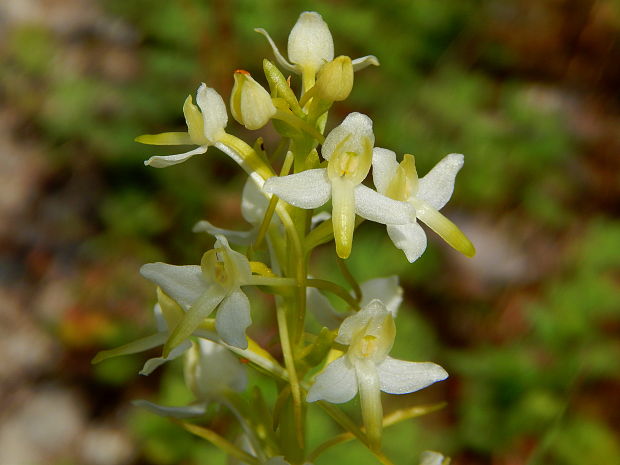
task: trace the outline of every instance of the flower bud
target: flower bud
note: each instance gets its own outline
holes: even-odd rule
[[[352,89],[354,77],[354,72],[352,62],[349,56],[340,56],[335,59],[323,65],[318,74],[316,85],[317,96],[322,99],[330,101],[341,101],[346,99],[349,95]]]
[[[272,102],[270,94],[256,81],[255,81],[247,71],[241,70],[237,70],[234,74],[235,83],[231,95],[230,105],[232,114],[236,121],[237,121],[248,129],[253,130],[263,127],[271,118],[276,113],[276,109]]]
[[[313,75],[317,72],[324,63],[332,60],[334,55],[334,46],[332,37],[328,27],[321,15],[315,12],[303,12],[299,17],[288,38],[288,55],[291,62]]]

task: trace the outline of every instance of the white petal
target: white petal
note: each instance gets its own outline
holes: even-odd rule
[[[185,342],[174,348],[167,357],[162,357],[152,358],[146,361],[142,369],[138,374],[145,375],[149,375],[157,368],[167,362],[175,359],[182,355],[191,347],[191,343],[189,341],[185,341]]]
[[[414,392],[424,388],[436,382],[444,380],[448,377],[448,373],[439,365],[429,362],[411,362],[394,359],[388,356],[383,362],[377,365],[380,383],[382,391],[392,394],[402,394]]]
[[[426,202],[439,211],[448,201],[454,190],[455,177],[464,164],[464,156],[461,154],[449,154],[438,163],[423,177],[419,179],[419,188],[416,197]]]
[[[288,40],[288,56],[292,63],[311,69],[315,72],[326,62],[332,61],[334,57],[334,48],[332,36],[327,25],[319,13],[313,12],[302,12],[290,33]]]
[[[271,177],[265,183],[263,191],[276,195],[293,206],[306,209],[313,209],[325,204],[329,199],[331,195],[331,184],[327,177],[325,168],[307,170],[299,173],[281,177]]]
[[[269,204],[269,199],[265,196],[261,190],[251,178],[248,178],[244,186],[242,194],[241,212],[244,219],[251,224],[256,225],[260,224],[262,221]]]
[[[227,238],[231,243],[245,246],[250,245],[258,230],[255,228],[245,231],[238,231],[219,228],[215,226],[206,220],[202,220],[195,224],[192,231],[196,233],[201,232],[206,232],[214,236],[217,235],[221,235]]]
[[[447,465],[450,461],[445,462],[446,457],[439,453],[434,451],[423,451],[420,456],[420,461],[419,465]]]
[[[284,68],[292,72],[299,73],[299,70],[293,65],[286,60],[279,50],[277,46],[268,33],[265,29],[261,28],[255,28],[254,31],[262,35],[267,39],[269,43],[272,48],[274,55],[279,64]]]
[[[387,225],[387,231],[390,238],[396,247],[404,252],[408,261],[412,263],[418,259],[423,253],[427,246],[427,239],[426,234],[419,224],[416,221],[411,223],[402,225]]]
[[[377,57],[373,55],[369,55],[352,60],[352,62],[354,71],[359,71],[371,65],[378,66],[380,65],[379,61]]]
[[[178,164],[183,162],[195,155],[205,153],[208,147],[206,146],[199,146],[199,147],[190,151],[181,154],[177,154],[165,156],[152,156],[143,163],[147,166],[151,166],[157,168],[162,168]]]
[[[380,194],[361,184],[354,188],[356,213],[366,219],[384,224],[404,224],[409,223],[415,219],[415,209],[408,203],[394,200]]]
[[[207,283],[204,281],[200,265],[194,265],[176,266],[158,262],[143,265],[140,270],[141,275],[161,287],[165,293],[173,299],[186,310],[190,308],[194,302],[207,288]]]
[[[196,101],[202,113],[204,122],[204,129],[205,137],[213,144],[223,132],[228,120],[226,106],[221,96],[213,89],[206,86],[203,82],[197,92]]]
[[[399,281],[398,276],[394,275],[386,278],[380,278],[372,279],[360,284],[362,295],[360,306],[364,307],[374,299],[377,299],[383,302],[388,310],[394,317],[397,315],[398,309],[403,299],[403,290],[399,285]]]
[[[368,116],[356,112],[348,114],[340,125],[335,127],[326,137],[321,149],[321,154],[325,160],[329,160],[334,151],[338,147],[341,152],[352,152],[360,154],[363,153],[366,147],[364,139],[369,139],[371,148],[374,144],[373,122]],[[347,140],[343,143],[346,138]]]
[[[319,324],[330,329],[335,329],[339,327],[345,315],[340,316],[335,310],[327,298],[315,288],[308,287],[307,290],[307,308],[315,317]]]
[[[206,408],[206,404],[199,404],[181,407],[173,407],[163,406],[144,400],[133,400],[132,405],[139,407],[144,408],[160,416],[166,417],[183,418],[189,418],[204,415]]]
[[[357,381],[355,371],[345,356],[343,356],[330,363],[316,378],[307,395],[306,401],[311,402],[323,400],[333,403],[343,403],[352,399],[357,393]]]
[[[372,172],[373,180],[378,192],[384,194],[387,190],[391,181],[395,174],[398,166],[395,152],[384,148],[375,147],[373,150],[373,155],[372,164],[373,170]]]
[[[250,305],[248,298],[241,290],[233,291],[233,292],[223,300],[218,309],[216,317],[216,328],[219,335],[224,342],[232,346],[245,349],[249,346],[245,334],[245,330],[251,324]]]

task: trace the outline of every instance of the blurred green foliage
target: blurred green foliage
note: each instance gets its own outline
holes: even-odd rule
[[[430,429],[415,421],[388,430],[385,447],[398,463],[416,463],[411,453],[431,446],[453,454],[456,463],[506,463],[511,455],[529,458],[529,464],[567,465],[589,463],[620,463],[617,433],[604,403],[592,408],[592,399],[618,388],[620,301],[617,270],[620,266],[620,224],[579,199],[583,181],[576,174],[583,150],[567,121],[557,83],[519,71],[524,55],[507,41],[492,40],[491,27],[518,7],[518,1],[498,2],[492,0],[296,1],[101,0],[101,9],[130,32],[92,37],[78,44],[41,26],[25,25],[12,29],[3,47],[6,62],[0,73],[0,85],[9,103],[32,121],[58,173],[68,178],[84,169],[97,173],[103,192],[96,211],[97,235],[88,241],[100,256],[130,252],[147,259],[164,257],[175,263],[194,263],[209,239],[190,233],[193,223],[205,217],[222,226],[239,226],[238,189],[242,180],[229,162],[214,149],[189,163],[163,170],[145,169],[141,163],[154,150],[133,143],[135,135],[184,128],[181,108],[184,98],[203,80],[226,95],[232,85],[232,70],[245,67],[261,82],[260,57],[272,57],[266,42],[251,30],[264,26],[284,51],[288,32],[301,10],[318,10],[332,28],[337,54],[378,55],[382,67],[357,73],[353,95],[330,116],[331,127],[351,110],[366,112],[374,119],[377,143],[401,153],[413,153],[422,176],[446,153],[463,152],[467,158],[451,206],[473,214],[508,216],[555,241],[571,232],[573,239],[557,248],[557,266],[528,289],[523,309],[523,329],[498,339],[492,327],[480,329],[467,341],[454,341],[442,334],[443,321],[457,319],[474,307],[482,314],[497,309],[494,295],[470,298],[449,287],[443,253],[431,243],[421,260],[410,266],[384,237],[384,228],[362,226],[349,265],[360,280],[396,272],[407,287],[408,305],[401,311],[395,351],[398,357],[439,361],[454,375],[450,391],[437,391],[439,399],[449,395],[450,407]],[[164,420],[144,412],[134,412],[130,423],[142,446],[144,464],[224,463],[223,455]],[[94,375],[101,383],[120,386],[135,367],[135,359],[119,360],[98,366]],[[374,463],[364,449],[352,443],[331,449],[318,463]],[[174,366],[162,377],[159,402],[180,403],[180,369]],[[311,411],[311,441],[320,441],[321,432],[338,431],[322,416]],[[328,253],[316,259],[317,274],[337,278]],[[547,31],[515,30],[513,34],[543,34]],[[73,55],[82,53],[84,63],[75,64]],[[272,137],[267,129],[264,134],[269,149]]]

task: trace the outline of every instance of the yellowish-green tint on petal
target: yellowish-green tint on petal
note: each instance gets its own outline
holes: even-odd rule
[[[376,450],[380,450],[383,425],[383,411],[381,401],[380,387],[379,378],[375,363],[370,360],[364,360],[355,362],[355,367],[358,383],[358,387],[363,421],[371,449]]]
[[[332,181],[337,178],[341,178],[346,179],[354,185],[360,184],[367,176],[372,163],[372,143],[368,138],[364,138],[362,143],[363,147],[362,153],[349,152],[340,150],[352,135],[347,135],[338,145],[329,160],[327,169],[328,176]]]
[[[237,271],[226,249],[222,247],[220,247],[207,251],[203,256],[201,262],[202,271],[209,282],[215,283],[228,290],[232,288],[238,280]]]
[[[332,180],[332,219],[334,231],[334,237],[338,256],[344,259],[349,257],[352,247],[352,242],[355,225],[355,213],[354,190],[355,185],[349,179],[343,178],[336,178]]]
[[[397,167],[394,176],[390,182],[385,194],[389,197],[395,200],[404,201],[408,200],[411,196],[417,192],[418,186],[418,177],[415,165],[415,159],[413,155],[405,154],[402,162]]]
[[[194,143],[188,132],[165,132],[167,133],[153,134],[147,134],[138,136],[134,140],[139,143],[150,145],[190,145]]]
[[[190,336],[221,302],[227,294],[227,290],[218,285],[212,285],[196,300],[184,316],[184,317],[175,327],[165,344],[162,356],[167,357],[172,350]]]
[[[360,327],[353,335],[348,353],[349,357],[353,360],[371,360],[375,363],[379,363],[383,361],[392,348],[395,338],[396,329],[392,314],[383,307],[384,310],[371,317],[364,326]]]
[[[417,217],[426,224],[441,237],[452,247],[458,251],[469,257],[473,257],[476,253],[474,245],[456,225],[438,211],[426,203],[416,199],[411,200],[416,212]]]
[[[204,122],[203,117],[198,107],[193,103],[191,94],[186,99],[183,106],[183,111],[188,129],[189,136],[194,144],[199,145],[209,145],[204,135]]]
[[[158,286],[157,289],[157,298],[164,318],[169,329],[174,328],[183,317],[184,313],[183,309],[170,297]]]

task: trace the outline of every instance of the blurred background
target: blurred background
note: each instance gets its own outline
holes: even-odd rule
[[[448,453],[457,465],[572,465],[620,463],[620,218],[620,1],[614,0],[444,0],[345,1],[223,0],[3,0],[0,4],[0,414],[0,465],[121,465],[225,464],[224,455],[165,420],[130,406],[139,397],[176,405],[192,399],[183,384],[179,365],[172,364],[146,378],[136,375],[146,356],[124,357],[93,366],[89,362],[96,352],[151,333],[154,288],[137,274],[140,265],[155,259],[177,264],[196,263],[210,244],[208,237],[191,233],[192,224],[204,217],[223,227],[244,227],[239,208],[242,175],[217,149],[165,171],[142,166],[152,149],[132,142],[137,134],[184,129],[181,105],[203,80],[227,97],[235,68],[247,69],[262,83],[261,58],[273,58],[269,46],[253,29],[264,26],[284,50],[289,30],[302,10],[319,10],[331,28],[337,55],[377,55],[382,65],[359,73],[350,99],[334,108],[327,126],[334,127],[350,110],[368,113],[374,120],[377,145],[415,154],[420,175],[450,152],[465,153],[466,164],[457,179],[455,195],[445,211],[470,237],[479,251],[475,259],[466,259],[432,237],[427,253],[411,266],[385,236],[384,228],[365,223],[359,230],[350,262],[360,280],[398,272],[406,292],[393,356],[415,360],[432,360],[444,366],[452,377],[425,391],[407,396],[386,396],[386,409],[444,400],[449,404],[441,411],[386,430],[386,451],[398,464],[416,464],[419,451],[430,448]],[[353,444],[332,448],[317,464],[348,463],[373,464],[375,460],[361,447]],[[275,346],[273,317],[256,315],[252,335],[267,346]],[[333,252],[328,248],[318,252],[313,268],[317,276],[333,277]],[[339,430],[311,408],[311,438]],[[272,150],[276,135],[269,126],[260,133]],[[224,434],[234,425],[223,419],[213,427]],[[229,131],[251,137],[232,120]],[[349,410],[359,416],[355,400]]]

